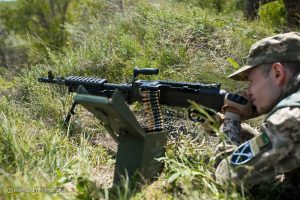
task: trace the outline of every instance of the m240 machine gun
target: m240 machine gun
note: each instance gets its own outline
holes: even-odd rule
[[[158,75],[158,69],[149,68],[139,69],[135,68],[133,72],[133,77],[130,83],[110,83],[105,79],[90,77],[69,76],[65,78],[60,76],[55,78],[50,70],[47,77],[42,77],[38,79],[39,82],[65,85],[70,93],[78,93],[64,122],[68,124],[71,116],[74,112],[76,104],[80,104],[96,116],[104,125],[110,134],[118,144],[115,173],[114,178],[114,183],[120,182],[122,176],[127,175],[130,177],[138,171],[145,179],[152,179],[162,170],[162,163],[160,163],[154,158],[163,157],[165,150],[164,146],[166,143],[166,133],[164,132],[162,115],[160,105],[187,108],[190,106],[189,100],[197,103],[210,110],[220,111],[224,103],[225,91],[221,89],[221,84],[211,84],[184,82],[180,82],[161,80],[138,80],[137,75]],[[147,124],[146,128],[141,127],[127,105],[136,102],[141,102],[145,113]],[[188,116],[193,119],[192,111]]]
[[[139,69],[135,68],[133,72],[133,77],[131,82],[122,84],[114,83],[108,83],[107,79],[103,79],[94,77],[89,77],[69,76],[65,78],[60,76],[55,78],[51,71],[48,72],[48,77],[42,77],[37,80],[40,82],[65,85],[70,93],[76,93],[80,85],[84,87],[87,92],[91,95],[106,97],[111,98],[115,90],[119,91],[127,104],[131,104],[137,101],[143,103],[144,111],[148,113],[151,110],[153,114],[148,115],[156,120],[151,120],[152,124],[160,122],[160,114],[159,106],[164,105],[174,107],[179,107],[186,108],[190,106],[188,100],[193,101],[205,107],[219,112],[224,103],[225,91],[221,89],[221,85],[215,83],[211,84],[188,82],[179,82],[164,80],[138,80],[137,76],[141,74],[144,75],[158,75],[158,69],[150,68]],[[66,123],[68,123],[72,114],[74,113],[76,102],[74,102],[65,120]],[[148,126],[149,131],[153,130],[160,129],[160,126]]]

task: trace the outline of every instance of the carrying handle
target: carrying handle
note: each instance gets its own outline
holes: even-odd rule
[[[144,75],[158,75],[159,71],[157,68],[146,68],[138,69],[140,68],[135,68],[133,72],[133,76],[132,81],[133,82],[135,81],[137,76],[141,74]]]

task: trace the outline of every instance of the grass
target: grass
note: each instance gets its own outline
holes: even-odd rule
[[[206,199],[246,199],[251,198],[238,193],[234,187],[217,184],[213,178],[214,171],[213,162],[208,159],[213,156],[214,146],[219,142],[218,138],[207,135],[201,128],[186,119],[186,114],[177,113],[177,117],[172,118],[173,131],[177,137],[169,140],[165,157],[160,160],[165,163],[165,169],[157,181],[143,185],[126,181],[121,187],[110,188],[111,178],[104,184],[100,177],[111,177],[115,160],[115,152],[108,148],[101,142],[95,142],[95,138],[109,138],[108,134],[95,118],[82,108],[78,108],[77,115],[73,117],[68,128],[63,127],[62,120],[71,105],[72,99],[66,92],[66,88],[37,83],[37,79],[51,69],[57,75],[93,75],[118,83],[131,80],[133,68],[137,66],[160,68],[159,76],[149,77],[141,76],[140,79],[159,79],[195,82],[220,82],[225,90],[239,92],[245,85],[228,80],[226,76],[234,70],[227,59],[243,65],[249,48],[254,41],[274,33],[273,29],[265,26],[263,22],[246,22],[238,11],[228,14],[228,10],[218,13],[210,8],[203,8],[178,1],[155,1],[155,3],[139,0],[138,3],[128,1],[124,12],[117,11],[111,12],[109,18],[103,24],[103,18],[95,19],[89,28],[90,32],[82,32],[79,40],[69,41],[62,52],[48,52],[49,60],[45,63],[24,68],[13,77],[7,78],[8,71],[0,72],[0,93],[9,88],[11,93],[0,97],[0,195],[8,199]],[[53,189],[57,192],[20,192],[15,189],[36,189],[43,191]],[[138,105],[132,109],[141,112]],[[183,112],[179,108],[171,112]],[[111,142],[111,146],[117,145]]]

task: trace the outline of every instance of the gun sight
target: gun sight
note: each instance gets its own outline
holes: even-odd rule
[[[52,81],[54,78],[54,76],[51,70],[49,70],[48,73],[48,79]]]

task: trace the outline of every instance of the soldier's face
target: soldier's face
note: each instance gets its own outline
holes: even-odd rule
[[[272,73],[266,74],[264,74],[260,68],[259,69],[259,66],[249,72],[248,77],[248,79],[250,83],[247,91],[252,103],[256,108],[258,113],[261,114],[265,114],[269,112],[270,112],[277,100],[280,94],[280,90],[274,81],[274,78],[272,77]]]

